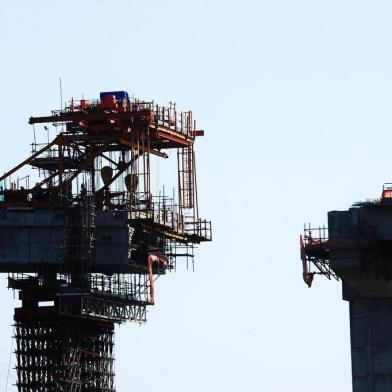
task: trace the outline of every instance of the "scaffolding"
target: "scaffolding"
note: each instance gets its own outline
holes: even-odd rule
[[[300,236],[300,249],[303,271],[303,280],[310,288],[315,274],[326,276],[330,281],[331,279],[340,280],[339,279],[335,272],[331,269],[328,248],[328,228],[324,226],[316,227],[312,228],[310,224],[304,226],[303,235]],[[316,269],[311,269],[313,265]]]
[[[173,102],[167,107],[129,97],[125,91],[101,93],[99,100],[71,100],[63,110],[55,110],[47,117],[30,117],[29,124],[52,124],[58,131],[52,141],[37,142],[35,130],[31,156],[0,177],[0,209],[13,233],[22,232],[17,222],[24,222],[27,239],[20,251],[26,253],[26,261],[13,262],[11,247],[0,255],[0,270],[8,273],[8,287],[18,291],[23,306],[14,310],[18,383],[18,390],[22,392],[48,391],[103,392],[114,391],[114,325],[129,321],[146,322],[147,307],[154,304],[154,283],[157,277],[175,269],[178,258],[185,258],[187,266],[194,261],[194,246],[212,240],[211,222],[199,218],[194,147],[196,137],[205,135],[203,130],[197,130],[192,112],[178,112]],[[151,190],[151,156],[168,160],[167,150],[177,151],[177,165],[178,203],[163,192],[153,196]],[[35,183],[30,176],[18,176],[19,171],[27,165],[35,169]],[[45,232],[51,237],[50,244],[44,244]]]

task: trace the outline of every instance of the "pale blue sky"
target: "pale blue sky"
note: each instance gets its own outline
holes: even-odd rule
[[[284,391],[289,390],[305,392],[349,391],[351,387],[348,305],[341,301],[340,284],[319,278],[310,291],[302,282],[298,242],[303,223],[325,224],[327,210],[346,208],[356,200],[379,196],[383,182],[392,180],[391,150],[392,58],[390,49],[392,5],[389,1],[310,0],[210,1],[3,1],[0,10],[0,112],[1,118],[0,173],[26,158],[32,134],[26,120],[31,115],[43,115],[59,106],[58,78],[62,77],[64,99],[81,96],[96,98],[100,91],[123,89],[141,98],[154,99],[163,104],[174,99],[181,108],[193,110],[200,127],[206,130],[206,137],[198,140],[197,151],[201,214],[213,220],[214,242],[198,249],[195,274],[184,269],[158,280],[156,306],[150,310],[148,324],[141,327],[131,324],[122,325],[116,335],[116,358],[117,388],[118,392],[145,391]],[[6,278],[0,278],[1,308],[0,339],[0,388],[4,388],[9,356],[13,301],[11,292],[6,292]]]

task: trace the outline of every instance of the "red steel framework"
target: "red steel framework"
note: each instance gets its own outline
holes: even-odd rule
[[[59,217],[62,227],[62,238],[58,247],[59,259],[36,263],[17,263],[0,258],[0,272],[9,272],[8,287],[18,291],[23,306],[15,309],[15,330],[18,382],[18,390],[23,392],[48,391],[114,391],[113,342],[114,323],[129,321],[143,322],[146,318],[146,306],[154,304],[154,279],[174,267],[179,256],[193,261],[193,246],[211,239],[211,222],[199,218],[194,145],[197,136],[204,136],[204,131],[197,129],[191,112],[178,112],[173,103],[167,107],[129,97],[125,91],[101,93],[100,100],[71,100],[64,109],[54,111],[48,116],[30,118],[29,124],[52,124],[59,130],[53,140],[41,144],[36,141],[35,130],[31,156],[0,177],[0,214],[18,211],[49,212]],[[156,195],[151,193],[151,159],[167,159],[169,150],[177,150],[178,203],[163,191]],[[105,244],[114,240],[97,224],[97,219],[123,219],[127,238],[118,239],[119,246],[127,249],[125,262],[112,264],[109,252],[105,263],[96,263],[97,257],[105,253]],[[18,174],[27,164],[38,170],[33,186],[29,174],[22,177]],[[50,305],[39,306],[48,300]]]

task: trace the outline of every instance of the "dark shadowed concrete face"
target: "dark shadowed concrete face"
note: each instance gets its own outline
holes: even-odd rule
[[[359,203],[346,211],[329,211],[328,216],[328,237],[314,238],[310,228],[305,234],[305,243],[301,242],[302,252],[309,258],[304,260],[311,261],[321,272],[329,277],[333,276],[342,280],[343,299],[350,302],[350,321],[353,391],[358,392],[387,392],[392,391],[392,233],[392,206],[390,197],[382,197],[380,201]],[[329,270],[333,272],[328,275]]]
[[[0,271],[12,271],[13,265],[16,271],[31,271],[41,263],[56,264],[62,263],[63,256],[61,252],[64,235],[64,213],[60,210],[44,209],[46,210],[0,210]],[[126,267],[130,262],[128,255],[130,244],[128,236],[129,229],[125,213],[120,211],[98,211],[96,218],[96,240],[93,264],[103,267],[110,265],[117,269]]]
[[[376,299],[367,299],[358,299],[350,301],[350,322],[351,344],[353,387],[353,392],[384,392],[392,390],[392,298]]]
[[[353,388],[353,392],[383,392],[392,391],[392,284],[390,278],[390,260],[392,260],[392,207],[388,202],[366,203],[345,211],[333,211],[328,214],[330,248],[329,253],[331,267],[343,281],[343,298],[350,302],[350,324]]]
[[[361,297],[370,298],[383,297],[392,297],[391,269],[388,262],[392,255],[392,206],[388,203],[366,203],[345,211],[332,211],[328,213],[329,239],[328,243],[330,266],[336,273],[351,289],[351,296],[356,293]],[[347,301],[353,297],[346,297]]]

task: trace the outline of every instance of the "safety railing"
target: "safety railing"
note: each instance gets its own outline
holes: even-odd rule
[[[211,241],[212,239],[212,234],[211,221],[204,220],[200,219],[195,219],[197,220],[187,221],[185,224],[186,230],[186,234],[192,237],[194,237],[200,240],[201,241]]]
[[[318,274],[326,276],[329,279],[334,278],[332,279],[340,280],[339,279],[335,272],[330,268],[329,251],[325,246],[329,240],[328,235],[328,227],[324,226],[317,227],[313,227],[309,224],[305,224],[303,235],[300,236],[300,252],[303,270],[303,278],[308,287],[311,287],[314,275]],[[312,272],[312,264],[317,269]]]
[[[173,231],[179,234],[185,234],[185,230],[184,217],[176,212],[174,210],[174,206],[165,206],[158,203],[153,202],[148,205],[143,205],[137,206],[133,205],[129,209],[129,219],[135,221],[147,220],[153,223],[162,227]]]
[[[193,132],[195,128],[195,123],[193,119],[192,111],[181,112],[177,112],[174,105],[168,107],[156,105],[153,112],[154,114],[154,119],[157,125],[166,127],[174,131],[179,132],[188,136],[193,136]]]
[[[183,134],[190,137],[194,137],[194,132],[196,128],[196,124],[191,111],[177,111],[175,103],[170,103],[170,106],[162,106],[158,105],[153,102],[143,101],[136,98],[131,98],[130,101],[124,105],[120,101],[121,111],[125,111],[136,112],[148,110],[152,113],[152,122],[158,125]],[[52,115],[55,116],[65,113],[83,111],[93,113],[99,111],[102,102],[99,100],[89,100],[85,99],[77,100],[72,99],[72,100],[68,102],[65,108],[60,110],[52,110]],[[116,110],[115,106],[112,110]]]
[[[311,245],[320,244],[326,242],[328,239],[328,227],[325,226],[315,227],[312,228],[309,223],[308,225],[304,224],[304,241],[306,245]]]
[[[149,291],[150,283],[147,274],[116,274],[109,276],[102,274],[90,274],[88,278],[90,288],[92,293],[100,294],[102,295],[119,297],[124,299],[133,303],[149,303]]]

